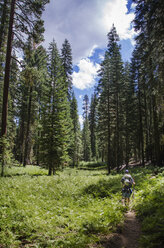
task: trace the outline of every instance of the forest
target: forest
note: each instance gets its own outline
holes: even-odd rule
[[[164,97],[164,29],[163,22],[164,0],[132,0],[136,6],[133,25],[136,32],[135,45],[130,62],[123,62],[121,51],[120,39],[114,24],[107,35],[107,44],[104,58],[97,73],[98,81],[95,85],[91,100],[86,94],[83,99],[83,127],[79,124],[78,102],[75,96],[72,80],[73,66],[73,58],[71,45],[66,37],[59,51],[54,37],[47,50],[42,44],[44,40],[44,23],[42,15],[49,0],[0,0],[0,152],[0,247],[64,247],[68,248],[117,247],[121,246],[110,246],[110,240],[103,241],[103,237],[109,233],[117,232],[118,226],[124,223],[127,206],[123,206],[121,202],[121,186],[120,181],[125,168],[130,170],[136,181],[135,195],[131,206],[141,223],[142,233],[140,237],[139,247],[150,248],[162,248],[164,244],[163,234],[164,226]]]

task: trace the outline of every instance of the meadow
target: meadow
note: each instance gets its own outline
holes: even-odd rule
[[[80,170],[68,168],[54,176],[47,176],[47,170],[34,166],[27,166],[26,168],[18,167],[7,168],[5,173],[6,177],[0,178],[0,247],[12,248],[21,247],[48,247],[85,248],[94,243],[98,242],[101,236],[116,231],[117,225],[123,224],[124,218],[124,214],[127,209],[122,205],[121,198],[121,186],[120,181],[123,174],[115,174],[108,176],[105,170]],[[131,207],[135,209],[137,214],[142,222],[143,232],[141,239],[141,247],[162,247],[162,235],[164,227],[164,222],[163,218],[164,214],[164,173],[161,171],[154,175],[154,169],[141,169],[139,168],[132,171],[136,181],[135,198],[133,199]]]

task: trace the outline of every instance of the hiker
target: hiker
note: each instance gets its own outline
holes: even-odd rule
[[[130,176],[128,169],[127,171],[126,169],[125,174],[122,178],[121,180],[123,188],[122,189],[122,195],[126,206],[128,204],[129,206],[130,201],[130,197],[132,193],[132,185],[136,184],[135,183],[134,180],[131,175]]]

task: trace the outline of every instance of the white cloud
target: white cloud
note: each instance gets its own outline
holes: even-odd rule
[[[83,90],[87,88],[91,88],[95,83],[95,80],[97,76],[97,72],[100,67],[100,65],[99,64],[95,64],[92,62],[87,58],[85,59],[81,59],[79,63],[78,62],[79,71],[77,72],[74,71],[72,76],[73,80],[73,86],[77,88]]]
[[[103,16],[102,25],[106,31],[108,33],[111,28],[112,23],[114,23],[115,26],[120,37],[120,39],[132,39],[134,35],[134,30],[129,28],[132,21],[134,18],[134,13],[131,13],[127,14],[127,10],[126,3],[127,5],[127,0],[114,0],[112,1],[107,1],[104,7],[103,12]]]
[[[82,115],[79,115],[79,121],[81,128],[83,125],[83,120],[84,122]]]
[[[80,59],[86,57],[91,56],[93,49],[97,46],[101,48],[105,48],[107,44],[107,34],[110,30],[114,22],[119,35],[121,39],[132,39],[134,32],[133,30],[130,30],[131,22],[134,17],[134,13],[127,14],[127,7],[126,9],[127,0],[61,0],[55,0],[50,2],[47,6],[43,16],[45,21],[45,46],[47,47],[54,37],[60,49],[60,47],[66,37],[71,44],[74,62],[74,64],[78,63]]]
[[[83,97],[83,95],[79,95],[79,98],[82,99]]]

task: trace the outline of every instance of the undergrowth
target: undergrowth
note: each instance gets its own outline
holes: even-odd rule
[[[0,248],[7,248],[28,247],[65,248],[86,248],[98,241],[100,236],[115,231],[118,224],[123,223],[125,208],[121,203],[121,186],[120,181],[123,174],[116,174],[107,176],[105,170],[87,171],[88,170],[67,169],[62,172],[58,172],[56,176],[47,177],[47,170],[32,166],[27,166],[26,168],[20,167],[16,167],[8,168],[5,172],[6,177],[0,178]],[[141,221],[142,225],[141,247],[148,248],[160,248],[164,247],[164,241],[163,237],[164,227],[164,174],[163,169],[154,169],[153,167],[143,168],[139,167],[131,171],[132,175],[135,179],[136,185],[134,192],[135,196],[132,205]]]
[[[87,247],[88,243],[97,242],[99,233],[108,233],[114,230],[118,224],[123,220],[123,214],[125,210],[121,203],[121,199],[120,188],[115,186],[121,183],[119,176],[107,176],[105,173],[99,172],[78,171],[73,169],[69,169],[62,172],[58,172],[58,175],[50,177],[47,176],[47,171],[38,167],[30,166],[26,168],[11,168],[7,170],[6,177],[0,179],[0,185],[1,189],[0,194],[0,246],[3,247],[61,247],[80,248]],[[99,184],[100,187],[98,191]]]
[[[164,172],[160,171],[156,172],[153,167],[136,171],[137,185],[137,193],[135,199],[135,207],[137,214],[141,221],[142,225],[142,235],[140,241],[141,247],[146,248],[160,248],[164,247],[164,240],[163,236],[164,230]]]

